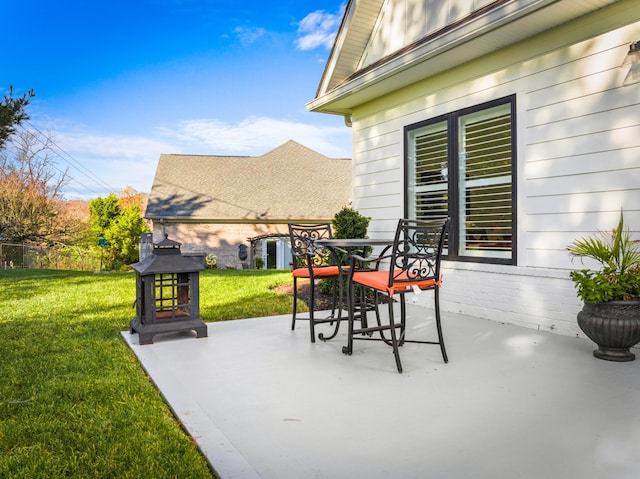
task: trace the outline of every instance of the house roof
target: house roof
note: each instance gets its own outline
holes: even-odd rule
[[[344,207],[349,205],[351,196],[351,159],[329,158],[291,140],[261,156],[219,156],[164,154],[160,156],[144,218],[155,220],[172,220],[200,222],[218,222],[275,223],[291,221],[329,220]]]
[[[398,2],[378,0],[350,0],[314,100],[307,104],[307,110],[348,116],[356,106],[528,38],[616,2],[616,0],[486,0],[471,3],[466,0],[454,0],[447,2],[429,0],[421,16],[399,8],[392,12]],[[421,18],[425,23],[419,28],[407,28],[419,23],[415,18]],[[399,31],[395,31],[393,25],[406,25]],[[398,38],[402,36],[405,42],[399,45]],[[477,6],[472,11],[470,5]]]

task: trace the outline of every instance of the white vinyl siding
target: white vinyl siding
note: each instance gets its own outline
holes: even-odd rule
[[[369,237],[389,237],[399,217],[417,205],[404,204],[405,188],[413,187],[418,194],[435,196],[440,185],[405,185],[405,127],[510,95],[516,96],[516,166],[517,188],[515,192],[517,224],[512,234],[517,241],[517,266],[508,265],[445,261],[445,286],[441,292],[443,309],[570,334],[581,334],[574,319],[581,306],[568,275],[569,270],[582,267],[568,256],[566,248],[576,237],[615,226],[621,207],[634,235],[640,235],[640,85],[622,87],[625,71],[620,65],[632,41],[640,40],[640,11],[633,2],[621,1],[612,6],[520,43],[452,69],[361,105],[353,110],[354,181],[353,207],[370,217]],[[439,168],[434,161],[420,164],[437,174]]]

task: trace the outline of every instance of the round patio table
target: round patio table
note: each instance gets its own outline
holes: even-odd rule
[[[319,246],[326,247],[331,253],[340,270],[340,276],[343,277],[348,274],[348,265],[341,264],[339,253],[351,254],[355,252],[360,252],[364,257],[367,248],[382,247],[382,251],[381,255],[394,244],[394,239],[350,238],[346,239],[328,238],[315,240],[315,244]],[[363,298],[360,301],[354,300],[354,304],[351,303],[349,295],[347,295],[346,308],[350,316],[355,314],[355,309],[358,309],[360,313],[360,319],[363,327],[367,327],[367,322],[366,311],[374,309],[374,305],[368,304]],[[338,314],[336,327],[331,335],[324,337],[325,340],[332,339],[337,335],[342,317],[341,311],[343,309],[344,302],[343,281],[339,277],[339,297],[340,305]]]

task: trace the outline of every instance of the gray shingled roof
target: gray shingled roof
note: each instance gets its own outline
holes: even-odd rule
[[[326,157],[292,140],[261,156],[217,156],[161,154],[145,214],[148,219],[156,220],[163,219],[207,221],[287,222],[282,220],[305,220],[330,219],[345,206],[349,206],[351,198],[351,159],[336,159]]]

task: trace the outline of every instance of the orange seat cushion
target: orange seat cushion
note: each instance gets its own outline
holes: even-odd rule
[[[353,282],[387,293],[389,296],[393,296],[394,292],[403,292],[416,286],[421,289],[430,289],[435,287],[439,287],[442,282],[442,276],[438,282],[433,279],[396,283],[389,287],[389,271],[368,271],[364,272],[355,272],[353,275]],[[408,277],[406,273],[402,272],[397,279],[407,279]]]
[[[320,267],[316,267],[312,268],[314,277],[332,277],[339,276],[340,272],[338,266],[324,266]],[[308,268],[297,268],[291,271],[295,278],[310,278],[310,273]]]

